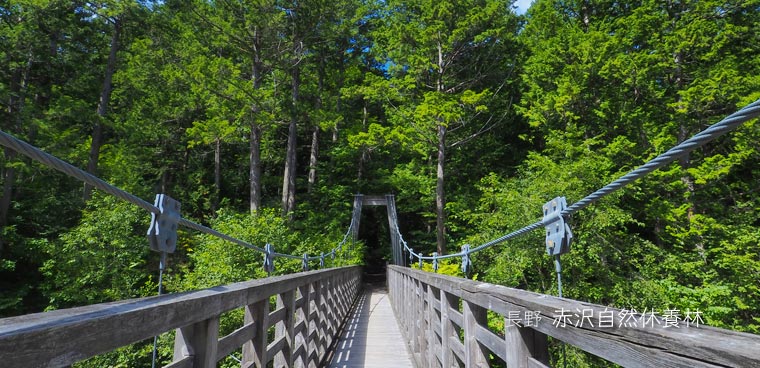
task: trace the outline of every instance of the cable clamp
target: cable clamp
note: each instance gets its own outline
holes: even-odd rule
[[[463,254],[462,257],[462,263],[461,265],[463,274],[468,275],[471,270],[472,266],[472,265],[470,257],[470,245],[468,244],[464,244],[461,250]]]
[[[160,210],[159,214],[152,213],[151,218],[151,223],[147,233],[151,250],[164,253],[173,253],[176,249],[178,223],[180,219],[180,203],[164,194],[157,194],[155,200],[154,205]]]
[[[563,218],[562,213],[567,207],[566,197],[558,197],[546,203],[543,207],[543,216],[542,223],[545,227],[546,231],[546,239],[545,244],[547,252],[550,256],[557,256],[569,252],[573,237],[572,232],[564,217]]]
[[[274,248],[271,244],[267,243],[265,246],[264,262],[263,263],[264,268],[265,272],[270,273],[274,272],[274,252],[275,254]]]

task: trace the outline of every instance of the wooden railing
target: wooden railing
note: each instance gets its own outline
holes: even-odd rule
[[[174,361],[165,367],[216,367],[217,362],[242,346],[242,367],[265,367],[274,360],[274,367],[317,367],[324,358],[361,286],[361,272],[359,267],[345,267],[255,280],[191,292],[101,304],[9,318],[0,319],[0,367],[63,367],[75,362],[176,329]],[[244,324],[229,335],[219,338],[219,323],[221,314],[239,308],[244,308]],[[276,299],[276,303],[269,303],[272,297]]]
[[[624,367],[760,367],[760,336],[704,326],[697,326],[699,314],[681,314],[679,320],[674,310],[660,311],[659,318],[651,318],[652,314],[635,314],[627,311],[490,284],[414,270],[391,265],[388,269],[389,294],[395,313],[418,367],[487,367],[492,359],[500,360],[508,367],[548,367],[547,335]],[[494,332],[488,325],[489,310],[504,321],[504,328]]]

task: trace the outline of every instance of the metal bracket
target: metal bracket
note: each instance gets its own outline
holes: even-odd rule
[[[302,269],[304,272],[309,270],[309,267],[308,262],[309,258],[307,253],[304,253],[302,261]]]
[[[264,269],[267,273],[271,273],[274,272],[274,247],[270,244],[267,243],[265,246],[264,263]]]
[[[472,266],[471,260],[469,255],[470,249],[470,245],[465,243],[462,247],[462,266],[461,264],[463,274],[467,275],[471,270]]]
[[[180,203],[164,194],[157,194],[154,205],[159,208],[160,214],[152,213],[150,226],[147,233],[149,240],[151,250],[164,253],[174,253],[177,243],[177,235],[178,223],[180,219]]]
[[[433,268],[434,272],[437,272],[438,270],[438,254],[437,252],[433,252]]]
[[[565,197],[558,197],[546,203],[543,207],[543,216],[542,223],[545,227],[546,231],[546,240],[545,242],[547,253],[552,256],[556,256],[570,252],[570,247],[573,237],[572,231],[562,215],[562,211],[566,209],[567,203]]]

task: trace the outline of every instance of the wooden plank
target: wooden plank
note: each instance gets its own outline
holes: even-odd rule
[[[306,321],[302,320],[301,320],[299,322],[295,324],[293,329],[294,335],[299,335],[303,334],[306,330]]]
[[[218,340],[218,344],[216,361],[221,360],[242,346],[246,342],[251,340],[255,334],[255,323],[249,323],[237,329],[228,335]]]
[[[458,299],[454,296],[439,289],[441,305],[440,307],[441,313],[441,329],[440,333],[441,339],[441,361],[442,367],[447,368],[451,367],[454,363],[454,360],[449,342],[454,335],[454,329],[452,325],[450,314],[451,313],[452,305],[458,305]]]
[[[193,366],[193,357],[191,356],[187,356],[179,360],[173,362],[167,365],[163,366],[163,368],[192,368]]]
[[[294,326],[295,304],[295,290],[291,290],[277,295],[277,304],[278,310],[283,310],[284,316],[281,320],[276,323],[275,330],[275,339],[282,337],[285,339],[285,344],[274,357],[275,367],[285,367],[292,368],[294,360],[293,352],[294,350]]]
[[[389,368],[413,368],[412,362],[408,353],[386,291],[380,288],[365,290],[353,305],[354,309],[350,313],[331,360],[326,366],[330,368]]]
[[[527,368],[531,361],[542,362],[548,363],[548,347],[546,335],[539,332],[531,328],[516,325],[513,321],[505,319],[505,335],[504,342],[506,346],[506,359],[504,359],[508,367]]]
[[[14,351],[7,357],[3,356],[3,364],[10,366],[43,366],[60,367],[139,341],[158,335],[167,331],[208,319],[230,310],[254,303],[271,295],[293,289],[300,285],[344,272],[358,276],[361,271],[357,266],[333,269],[311,271],[303,273],[254,280],[197,291],[115,302],[0,319],[0,351]]]
[[[483,350],[477,338],[478,329],[479,325],[487,324],[487,310],[484,308],[469,301],[465,300],[463,313],[464,321],[464,339],[465,363],[467,367],[483,367],[488,365],[488,359],[487,354]]]
[[[535,359],[536,358],[529,357],[528,360],[527,368],[550,368],[550,366],[540,361]]]
[[[449,339],[449,346],[452,352],[460,361],[465,362],[465,350],[464,345],[458,336],[451,336]]]
[[[198,368],[216,368],[219,325],[219,317],[215,316],[206,320],[195,323],[191,325],[182,327],[177,330],[175,338],[174,356],[174,360],[180,360],[188,356],[193,358],[193,367]]]
[[[449,319],[456,327],[460,328],[460,329],[464,327],[464,319],[462,313],[461,313],[456,309],[454,308],[458,308],[458,300],[460,299],[455,296],[449,294],[451,298],[455,298],[456,305],[455,303],[452,308],[449,309]]]
[[[539,331],[615,363],[628,367],[684,367],[688,368],[724,366],[741,367],[760,365],[760,336],[710,327],[700,326],[673,328],[632,328],[617,324],[625,315],[618,309],[572,300],[559,298],[506,287],[413,270],[389,265],[389,270],[414,277],[483,307],[487,307],[505,317],[510,311],[529,312],[539,312],[543,319],[534,327]],[[585,324],[554,325],[562,310],[574,313],[590,310],[592,315]],[[614,322],[610,327],[600,327],[601,313],[612,318]]]
[[[277,324],[282,322],[286,317],[287,312],[286,308],[282,307],[278,307],[274,312],[269,313],[268,320],[268,324],[267,328],[274,326]]]
[[[434,305],[439,302],[435,296],[440,292],[433,287],[428,285],[426,294],[427,308],[426,312],[427,314],[427,342],[426,346],[427,352],[427,366],[431,367],[435,365],[437,358],[436,360],[437,347],[440,348],[440,344],[438,341],[438,336],[436,333],[436,326],[440,324],[440,317],[434,308]]]
[[[297,357],[297,361],[296,366],[303,367],[308,367],[309,339],[310,313],[311,303],[310,299],[311,295],[311,284],[302,285],[298,290],[303,302],[298,308],[298,316],[299,322],[294,328],[294,333],[297,338],[296,343],[296,350],[299,353],[294,353]]]
[[[287,344],[286,336],[280,336],[279,338],[275,338],[275,340],[267,346],[267,364],[271,361],[284,349]],[[277,366],[279,365],[274,365]]]
[[[269,299],[257,301],[258,302],[245,308],[245,324],[254,323],[254,335],[252,340],[245,342],[243,346],[243,357],[241,365],[254,365],[260,367],[266,366],[267,361],[267,320],[269,313]]]
[[[506,362],[506,351],[504,339],[491,331],[484,325],[475,325],[475,337],[479,344],[480,344],[502,360]],[[487,353],[483,355],[487,357]]]

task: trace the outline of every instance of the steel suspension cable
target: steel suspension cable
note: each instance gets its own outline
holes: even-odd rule
[[[130,203],[157,215],[161,213],[160,209],[154,205],[126,191],[106,182],[94,175],[72,165],[44,151],[5,132],[0,130],[0,144],[26,156],[31,159],[90,185],[99,190]],[[250,243],[219,232],[206,226],[191,221],[180,217],[178,224],[197,231],[264,253],[266,250]],[[343,245],[352,229],[354,220],[353,219],[349,229],[341,242],[327,254],[335,254],[337,249]],[[295,259],[302,259],[302,257],[274,252],[274,256]],[[313,261],[322,257],[316,256],[307,258]]]
[[[759,99],[723,119],[644,164],[571,205],[561,212],[562,217],[569,216],[583,209],[616,191],[687,154],[715,139],[735,129],[748,121],[760,116],[760,99]],[[403,241],[404,247],[412,256],[422,260],[430,260],[451,258],[464,256],[478,252],[511,239],[521,236],[551,224],[554,221],[538,221],[520,229],[482,244],[465,252],[434,256],[424,256],[420,253],[416,253]]]

